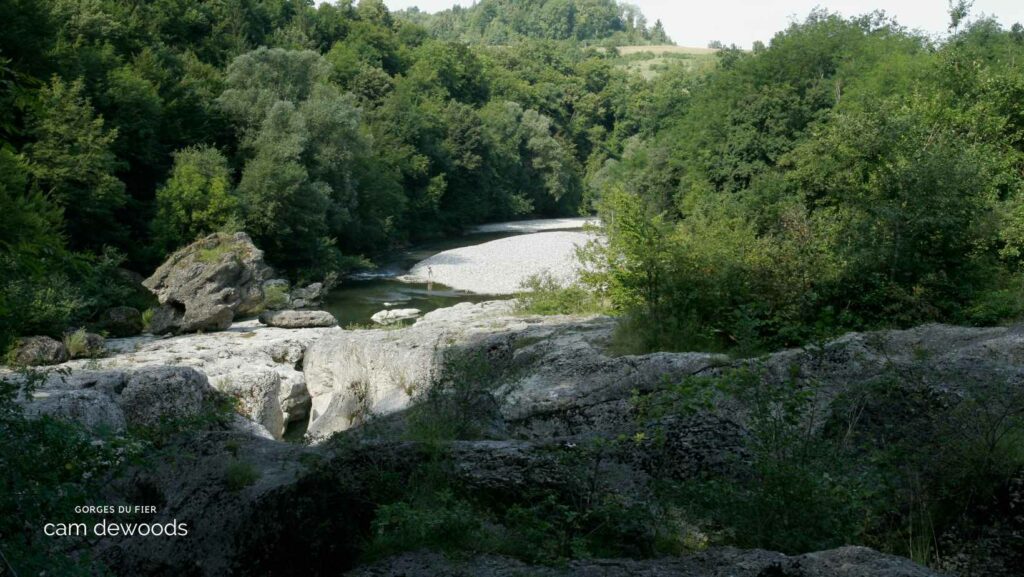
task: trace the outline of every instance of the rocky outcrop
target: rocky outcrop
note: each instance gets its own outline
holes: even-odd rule
[[[230,330],[216,333],[159,338],[150,336],[107,340],[107,357],[67,362],[46,375],[38,400],[54,408],[48,412],[62,414],[81,422],[92,422],[93,418],[84,418],[85,402],[94,400],[92,396],[82,396],[78,391],[90,389],[119,394],[127,384],[127,375],[139,370],[181,366],[195,370],[217,390],[237,398],[241,413],[280,439],[288,423],[307,417],[310,403],[302,367],[305,352],[310,343],[337,329],[303,329],[289,330],[262,326],[256,320],[234,324]],[[97,410],[96,419],[104,420],[105,410]]]
[[[307,385],[312,401],[311,416],[308,434],[314,439],[323,438],[361,423],[371,416],[389,414],[408,408],[413,398],[424,391],[438,373],[446,350],[475,336],[487,337],[504,328],[508,321],[502,319],[511,312],[510,303],[493,302],[476,305],[462,304],[430,313],[411,327],[399,330],[365,330],[341,331],[319,340],[310,347],[304,363]]]
[[[46,336],[34,336],[19,339],[11,353],[10,360],[14,366],[43,366],[59,364],[69,359],[69,354],[63,343]]]
[[[123,370],[84,370],[71,372],[57,371],[48,373],[43,380],[32,392],[32,399],[22,400],[26,413],[31,416],[47,415],[80,423],[93,430],[104,429],[122,432],[127,426],[152,427],[168,420],[184,419],[195,416],[211,406],[213,390],[204,375],[189,367],[162,366]],[[5,378],[18,378],[9,374]]]
[[[214,381],[215,388],[237,400],[240,412],[254,422],[264,427],[275,438],[280,439],[283,434],[287,423],[281,405],[281,376],[274,370],[254,370],[252,371],[242,371],[222,376]]]
[[[144,327],[143,326],[142,314],[135,308],[124,306],[109,309],[102,313],[99,320],[99,325],[110,337],[117,338],[122,338],[136,336],[142,333]]]
[[[324,328],[337,326],[337,319],[327,311],[297,310],[282,310],[280,311],[266,311],[259,316],[259,321],[263,324],[274,327],[289,329],[314,328]]]
[[[305,287],[297,288],[292,290],[289,296],[293,307],[297,309],[320,306],[327,292],[325,285],[322,283],[313,283]]]
[[[142,284],[158,297],[160,305],[150,322],[150,330],[155,334],[225,330],[230,326],[235,316],[253,313],[259,309],[263,300],[262,283],[273,274],[263,260],[263,254],[243,232],[232,235],[214,234],[177,251]]]
[[[313,407],[309,435],[318,439],[364,422],[368,417],[386,415],[406,408],[446,371],[446,359],[478,357],[497,388],[492,394],[500,400],[502,417],[521,435],[537,438],[575,435],[590,427],[611,430],[614,426],[601,420],[627,420],[630,395],[635,388],[648,389],[662,383],[664,376],[694,374],[727,362],[724,356],[704,354],[659,354],[640,357],[615,357],[606,351],[616,321],[601,317],[528,317],[515,315],[515,304],[507,300],[475,304],[466,303],[428,313],[411,327],[395,330],[363,330],[338,332],[314,344],[307,355],[305,370]]]
[[[685,557],[649,560],[603,559],[570,562],[566,567],[552,567],[529,565],[513,559],[490,555],[480,556],[465,560],[451,559],[440,554],[423,552],[406,554],[348,573],[349,577],[587,577],[595,576],[608,577],[822,577],[940,577],[936,573],[906,559],[884,554],[862,547],[845,547],[837,549],[797,556],[790,556],[765,551],[725,548],[715,549]]]
[[[116,394],[93,388],[61,388],[57,389],[45,389],[35,392],[32,401],[24,404],[25,414],[29,417],[48,416],[78,423],[92,431],[124,431],[127,424],[123,411],[116,401]]]

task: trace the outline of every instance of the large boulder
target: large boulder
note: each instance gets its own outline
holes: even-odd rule
[[[214,407],[211,403],[215,392],[203,374],[189,367],[170,366],[100,369],[71,369],[66,364],[65,368],[41,373],[41,379],[34,383],[29,398],[19,397],[18,401],[27,416],[36,417],[44,415],[80,424],[92,430],[122,431],[128,426],[155,426],[166,420],[188,419]],[[27,377],[16,373],[2,373],[0,379],[22,384]]]
[[[235,316],[254,313],[261,307],[263,300],[263,282],[272,276],[272,270],[264,263],[263,254],[243,232],[232,235],[222,234],[211,235],[176,252],[142,284],[158,297],[160,305],[150,322],[150,329],[154,334],[225,330],[230,326]]]
[[[100,326],[110,337],[117,338],[131,337],[138,335],[142,332],[144,327],[141,313],[136,308],[125,306],[119,306],[107,310],[101,314],[99,321]]]
[[[337,325],[337,319],[327,311],[303,310],[282,310],[280,311],[266,311],[260,315],[259,320],[262,324],[274,327],[289,329],[314,328],[322,328],[333,327]]]
[[[19,339],[11,353],[10,359],[12,364],[16,366],[42,366],[59,364],[68,360],[69,354],[63,343],[46,336],[34,336]]]

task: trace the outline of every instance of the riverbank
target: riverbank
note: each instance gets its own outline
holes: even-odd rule
[[[527,234],[442,252],[417,264],[402,280],[423,283],[435,282],[455,289],[490,295],[511,295],[521,291],[525,282],[536,275],[546,275],[563,285],[571,284],[578,276],[577,250],[598,237],[590,233],[561,231]]]

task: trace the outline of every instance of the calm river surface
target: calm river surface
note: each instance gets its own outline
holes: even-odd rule
[[[397,252],[384,260],[377,269],[347,277],[331,291],[324,303],[324,308],[335,316],[342,327],[354,324],[370,324],[372,315],[382,310],[414,308],[426,313],[439,308],[449,307],[461,302],[480,302],[510,297],[485,295],[454,290],[436,283],[430,288],[425,284],[401,282],[395,278],[405,274],[418,262],[444,251],[483,243],[520,234],[515,232],[474,234],[427,243]]]

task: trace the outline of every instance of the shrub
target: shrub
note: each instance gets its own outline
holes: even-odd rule
[[[275,284],[266,287],[264,290],[264,297],[263,306],[268,309],[273,310],[282,309],[288,305],[288,286]]]
[[[230,491],[237,492],[256,483],[260,477],[259,471],[250,463],[240,460],[232,460],[227,466],[225,470],[225,484]]]
[[[78,358],[90,354],[88,339],[86,331],[83,327],[79,329],[65,334],[62,340],[71,358]]]
[[[517,294],[518,310],[523,314],[545,315],[596,314],[606,311],[606,305],[599,295],[578,284],[563,286],[548,274],[531,276],[523,285],[524,291]]]

